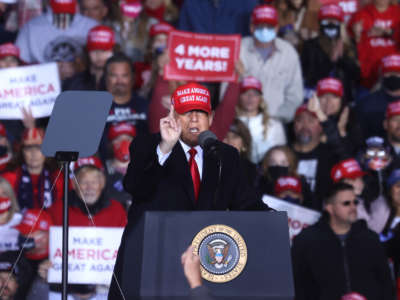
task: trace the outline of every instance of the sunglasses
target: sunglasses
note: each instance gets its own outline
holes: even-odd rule
[[[355,201],[348,200],[340,203],[342,204],[340,205],[346,206],[350,206],[350,204],[354,204],[356,207],[359,203],[359,200],[353,200]]]

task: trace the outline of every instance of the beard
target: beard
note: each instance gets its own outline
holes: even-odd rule
[[[312,141],[312,135],[310,131],[306,130],[302,130],[297,133],[296,134],[296,140],[299,144],[304,145],[306,145]]]

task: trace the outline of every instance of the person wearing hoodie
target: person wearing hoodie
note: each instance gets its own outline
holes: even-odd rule
[[[303,230],[299,235],[294,238],[292,248],[292,258],[296,300],[308,300],[321,299],[328,300],[349,299],[394,300],[394,289],[386,256],[377,234],[367,228],[365,221],[357,219],[357,207],[358,201],[351,185],[344,183],[336,183],[324,200],[324,214],[317,223]]]

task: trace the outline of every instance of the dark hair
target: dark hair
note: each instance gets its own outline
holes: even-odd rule
[[[229,129],[229,132],[232,132],[239,136],[242,140],[243,144],[243,148],[240,153],[242,155],[246,158],[249,159],[250,157],[252,140],[250,132],[246,125],[240,120],[238,119],[234,119]]]
[[[113,64],[114,63],[125,63],[129,65],[132,75],[133,77],[134,75],[134,69],[133,64],[130,58],[122,52],[117,52],[107,60],[105,65],[104,68],[104,77],[106,78],[108,74],[109,65]]]
[[[324,204],[330,204],[334,202],[336,195],[340,192],[349,190],[352,191],[354,190],[352,185],[343,182],[340,182],[333,184],[327,193],[324,200]]]

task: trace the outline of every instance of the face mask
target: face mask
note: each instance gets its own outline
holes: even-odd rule
[[[267,170],[271,178],[275,181],[280,177],[288,175],[289,171],[288,167],[282,166],[271,166],[267,168]]]
[[[6,155],[8,151],[8,147],[3,145],[0,145],[0,157],[2,157]]]
[[[340,35],[340,25],[338,24],[331,24],[333,23],[323,24],[321,22],[320,27],[321,33],[331,39],[337,39]]]
[[[258,41],[262,43],[266,43],[270,42],[276,38],[276,32],[274,28],[270,28],[264,27],[263,28],[259,28],[254,31],[254,36]]]
[[[381,170],[387,167],[390,161],[386,159],[378,158],[373,158],[369,160],[368,159],[367,164],[368,168],[372,170],[377,171]]]
[[[394,91],[400,89],[400,77],[393,75],[387,77],[383,77],[383,81],[382,83],[385,89],[389,91]]]
[[[295,198],[290,196],[286,196],[283,198],[281,199],[290,203],[296,204],[300,204],[300,200],[299,198]]]
[[[113,145],[114,157],[118,160],[124,162],[126,162],[130,160],[130,156],[129,151],[130,141],[128,140],[122,140],[121,142]]]

